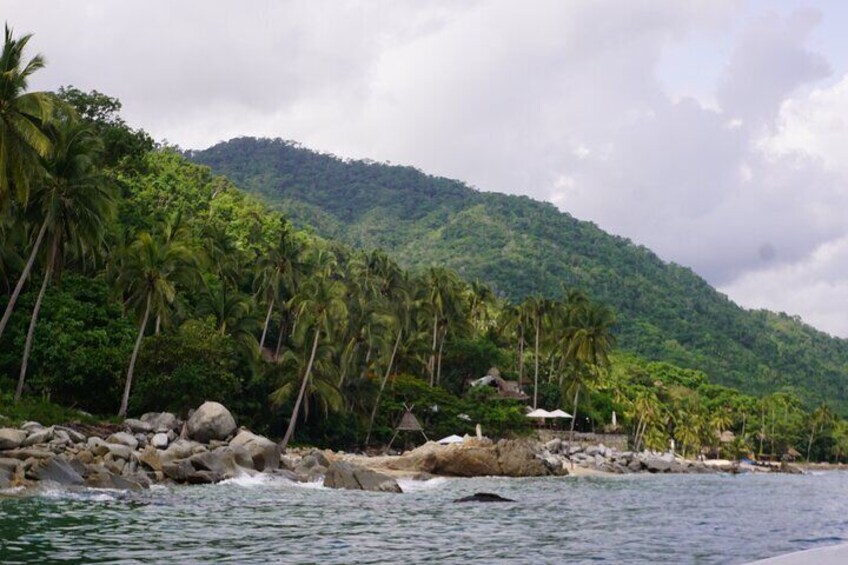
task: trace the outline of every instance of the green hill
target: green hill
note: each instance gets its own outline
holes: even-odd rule
[[[578,220],[549,204],[523,197],[480,192],[458,181],[431,176],[411,167],[394,166],[368,161],[351,161],[315,152],[282,140],[239,138],[189,155],[285,212],[296,225],[311,226],[317,233],[362,248],[385,248],[403,265],[413,268],[439,264],[455,270],[468,279],[483,279],[501,293],[516,299],[529,294],[560,295],[564,287],[579,287],[615,307],[619,317],[618,346],[646,357],[705,371],[713,381],[756,394],[793,389],[809,406],[827,400],[843,414],[848,414],[848,392],[844,383],[848,362],[848,341],[819,332],[796,317],[764,311],[748,311],[736,305],[689,269],[663,261],[646,248],[604,232],[591,223]]]

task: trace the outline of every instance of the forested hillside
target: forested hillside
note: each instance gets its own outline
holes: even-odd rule
[[[427,175],[413,168],[363,161],[346,161],[280,140],[240,138],[188,155],[274,205],[297,224],[363,249],[383,248],[407,267],[446,266],[470,281],[478,278],[514,300],[530,295],[562,296],[564,288],[582,288],[618,312],[618,346],[649,358],[705,371],[711,380],[757,395],[787,389],[799,395],[808,406],[827,400],[836,404],[844,414],[848,408],[845,376],[848,369],[848,342],[829,336],[785,314],[743,310],[687,268],[665,262],[646,249],[557,210],[553,205],[517,196],[480,192],[457,181]]]

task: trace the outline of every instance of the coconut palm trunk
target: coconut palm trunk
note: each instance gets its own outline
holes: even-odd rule
[[[438,316],[434,316],[433,329],[433,336],[431,349],[431,353],[430,357],[428,361],[428,371],[430,374],[430,387],[434,386],[435,374],[435,360],[437,344],[437,338]]]
[[[446,339],[447,333],[447,328],[443,336],[442,336],[438,351],[437,363],[436,380],[436,384],[440,386],[441,375],[441,371],[443,354],[443,350]]]
[[[365,447],[369,444],[372,431],[382,394],[384,390],[391,372],[398,348],[401,340],[402,330],[399,330],[387,368],[381,383],[375,403],[370,416],[368,428],[365,440]]]
[[[128,369],[126,381],[118,416],[122,417],[126,416],[128,407],[128,402],[133,379],[134,370],[144,333],[149,317],[151,309],[152,298],[152,294],[148,292],[145,310],[131,357],[130,364]]]
[[[540,315],[537,314],[535,326],[535,358],[534,381],[534,391],[533,408],[537,409],[538,393],[539,360],[540,325]]]
[[[276,300],[272,299],[269,305],[264,324],[259,346],[261,352],[264,347],[264,345],[268,330],[273,309]]]
[[[14,397],[14,403],[19,402],[22,395],[24,385],[28,366],[28,361],[31,350],[34,337],[34,333],[43,299],[52,274],[58,248],[58,235],[54,239],[51,251],[51,255],[46,269],[41,287],[32,313],[25,344],[20,373]]]
[[[573,409],[572,420],[570,428],[569,441],[569,445],[573,445],[573,439],[575,428],[575,424],[577,419],[578,413],[578,404],[580,388],[579,382],[576,387],[575,392],[573,403]]]
[[[0,338],[2,336],[6,326],[24,285],[30,274],[47,229],[47,221],[45,220],[42,224],[24,269],[18,280],[4,312],[2,319],[0,319]]]
[[[299,392],[291,417],[287,430],[280,445],[282,451],[284,452],[293,435],[300,409],[305,393],[308,381],[310,377],[318,346],[320,331],[320,325],[316,328],[311,353]]]

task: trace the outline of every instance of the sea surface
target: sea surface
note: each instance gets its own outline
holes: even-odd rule
[[[156,487],[140,494],[100,490],[73,491],[45,488],[33,493],[4,491],[0,496],[0,563],[213,563],[593,563],[741,563],[789,552],[845,542],[848,537],[848,472],[826,472],[810,475],[637,475],[606,477],[432,479],[428,481],[401,481],[405,494],[384,494],[324,489],[318,484],[301,485],[265,476],[232,480],[214,486]],[[492,492],[513,499],[514,503],[452,503],[454,499],[476,492]]]

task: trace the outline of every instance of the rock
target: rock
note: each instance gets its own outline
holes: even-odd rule
[[[37,460],[53,458],[56,455],[50,451],[41,449],[23,448],[19,448],[21,449],[9,450],[3,453],[4,457],[13,458],[25,461],[29,459]]]
[[[200,471],[210,471],[223,478],[233,478],[241,475],[244,473],[243,469],[236,464],[234,450],[229,447],[219,447],[212,451],[193,455],[189,459],[194,468]]]
[[[82,476],[65,460],[59,457],[48,458],[43,460],[28,473],[28,477],[42,481],[51,481],[63,485],[81,485],[85,482]]]
[[[164,449],[168,447],[169,441],[168,434],[161,432],[154,434],[150,441],[150,445],[157,449]]]
[[[31,433],[36,431],[40,431],[46,427],[38,422],[32,421],[28,421],[21,425],[19,429],[26,431],[27,433]]]
[[[188,476],[195,472],[195,468],[187,458],[174,461],[168,462],[162,464],[162,472],[167,477],[178,482],[185,482],[188,478]]]
[[[24,467],[23,462],[17,459],[9,458],[0,458],[0,488],[7,488],[19,484],[24,478]]]
[[[793,474],[804,474],[804,472],[801,468],[783,461],[780,465],[780,472],[784,473]]]
[[[456,503],[477,502],[515,502],[514,500],[503,497],[497,494],[481,492],[469,496],[456,499],[452,502]]]
[[[126,446],[133,450],[137,448],[139,443],[137,439],[132,435],[128,433],[124,432],[119,432],[111,435],[105,440],[109,444],[117,444]]]
[[[95,456],[101,457],[105,455],[109,452],[108,444],[100,438],[96,437],[89,437],[86,443],[88,447]]]
[[[191,484],[210,484],[219,482],[225,478],[212,471],[204,470],[196,471],[188,475],[187,482]]]
[[[54,437],[54,427],[49,427],[37,431],[31,432],[21,445],[24,447],[30,447],[37,444],[45,444],[51,441]]]
[[[6,450],[15,449],[21,446],[23,442],[27,439],[27,432],[25,431],[12,428],[0,428],[0,450]]]
[[[199,451],[206,450],[199,443],[183,439],[178,439],[169,445],[167,449],[160,454],[161,461],[165,462],[189,457]]]
[[[140,417],[141,421],[150,425],[153,432],[163,432],[165,433],[179,429],[182,424],[178,418],[174,414],[167,412],[152,412],[150,413],[146,413]]]
[[[73,443],[85,443],[86,438],[84,433],[82,434],[74,429],[63,426],[55,426],[56,432],[64,432]]]
[[[123,424],[125,428],[129,429],[133,433],[150,433],[154,431],[153,425],[149,422],[144,421],[139,419],[132,419],[126,419]]]
[[[536,457],[536,447],[529,442],[518,440],[500,440],[496,446],[500,475],[514,477],[543,476],[548,474],[548,470],[540,459]]]
[[[187,424],[188,436],[192,439],[206,443],[212,440],[225,440],[236,431],[235,420],[229,411],[220,403],[206,401],[192,415]]]
[[[343,461],[336,461],[329,465],[324,481],[324,486],[330,488],[356,490],[363,490],[375,492],[383,492],[402,493],[401,489],[395,480],[391,477],[366,468],[355,466]]]
[[[279,468],[281,452],[279,445],[272,441],[262,436],[257,435],[247,430],[241,430],[230,443],[230,446],[240,446],[245,448],[249,452],[253,462],[252,468],[261,471],[269,471]],[[321,456],[326,462],[326,457],[321,454]]]
[[[125,445],[121,444],[113,444],[109,443],[111,444],[106,444],[106,446],[113,459],[121,459],[127,461],[131,459],[133,452],[131,448]]]
[[[501,471],[496,450],[491,447],[479,446],[470,446],[466,448],[456,445],[437,453],[435,463],[430,471],[425,468],[421,470],[438,474],[465,477],[500,475]]]
[[[663,458],[655,457],[649,457],[643,461],[646,470],[652,473],[660,473],[669,472],[672,467],[672,462]]]
[[[230,447],[233,451],[236,464],[246,470],[256,470],[253,458],[249,450],[243,446],[237,445],[231,445]],[[268,471],[272,471],[270,468]]]
[[[560,453],[562,446],[562,440],[558,438],[555,438],[545,443],[545,448],[552,453]]]
[[[100,466],[92,466],[85,480],[86,485],[90,487],[97,488],[140,491],[144,488],[139,482],[130,479],[113,473]]]

